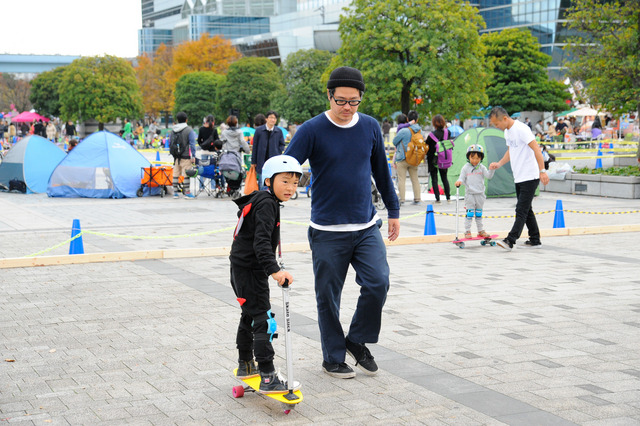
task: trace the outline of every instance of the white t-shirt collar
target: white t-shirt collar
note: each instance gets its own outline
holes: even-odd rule
[[[350,128],[354,126],[358,123],[359,119],[359,114],[356,112],[353,116],[351,122],[345,125],[341,125],[332,120],[330,116],[329,111],[325,111],[325,114],[328,120],[333,124],[338,127],[343,128]]]

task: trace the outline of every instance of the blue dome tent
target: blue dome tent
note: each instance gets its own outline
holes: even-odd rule
[[[136,191],[140,188],[141,174],[141,168],[150,166],[150,162],[129,144],[115,134],[105,131],[101,131],[91,135],[78,144],[54,170],[49,181],[47,194],[52,197],[122,198],[127,197],[136,197]]]
[[[9,182],[15,179],[26,183],[27,193],[43,193],[47,191],[47,185],[51,174],[60,161],[64,159],[66,155],[64,151],[48,140],[37,135],[33,135],[24,138],[15,144],[9,151],[0,165],[0,184],[9,187]]]

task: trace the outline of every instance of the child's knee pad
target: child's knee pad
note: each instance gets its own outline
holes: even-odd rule
[[[272,343],[273,337],[277,338],[277,323],[271,310],[269,310],[264,314],[254,317],[254,323],[262,321],[266,321],[267,326],[265,333],[254,333],[254,340],[267,340]]]
[[[471,218],[474,216],[474,211],[476,210],[472,209],[467,209],[466,216],[466,217]]]
[[[475,212],[475,217],[482,217],[482,209],[476,209]]]

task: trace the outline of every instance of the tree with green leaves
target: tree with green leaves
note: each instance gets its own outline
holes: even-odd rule
[[[297,51],[289,55],[281,66],[281,73],[285,89],[281,96],[274,100],[273,107],[286,119],[290,122],[301,123],[321,113],[327,109],[326,85],[322,83],[322,75],[329,65],[333,55],[329,52],[315,49]]]
[[[210,71],[203,71],[186,74],[179,78],[176,84],[175,95],[175,101],[173,113],[174,117],[178,112],[183,111],[187,114],[190,123],[195,126],[199,125],[207,115],[212,114],[217,115],[217,97],[220,83],[225,80],[223,76]]]
[[[50,71],[43,72],[37,75],[31,82],[31,88],[30,99],[35,109],[42,115],[52,116],[56,117],[60,116],[60,96],[59,89],[65,69],[62,65]]]
[[[219,106],[226,113],[233,109],[239,110],[239,121],[252,123],[255,115],[259,113],[266,113],[271,107],[271,99],[279,96],[284,89],[277,66],[270,60],[264,57],[245,57],[233,63],[229,66],[226,80],[220,85]]]
[[[585,91],[591,104],[602,107],[612,112],[620,112],[637,111],[640,117],[640,0],[614,1],[594,0],[574,0],[568,11],[567,26],[582,36],[572,37],[566,48],[572,55],[572,61],[567,64],[570,78],[583,81],[585,86]]]
[[[489,105],[503,107],[510,113],[525,111],[564,111],[566,107],[566,100],[571,98],[567,88],[563,83],[548,78],[546,68],[553,58],[540,51],[540,44],[528,29],[513,28],[497,32],[487,33],[482,36],[483,43],[487,46],[487,58],[493,63],[494,73],[491,83],[487,88],[487,93],[489,97]]]
[[[65,68],[60,85],[60,112],[62,120],[81,120],[94,119],[98,121],[100,129],[104,123],[127,117],[140,117],[142,113],[142,98],[133,68],[127,60],[106,54],[105,56],[83,57],[75,60]]]
[[[488,102],[484,90],[488,82],[490,72],[484,59],[485,48],[480,41],[478,31],[486,26],[477,9],[467,2],[458,0],[354,0],[349,10],[341,17],[339,27],[342,44],[331,67],[346,65],[360,69],[363,74],[367,88],[363,103],[364,110],[378,116],[387,116],[399,109],[406,113],[411,109],[429,115],[440,113],[448,117],[458,114],[462,117],[468,116]]]

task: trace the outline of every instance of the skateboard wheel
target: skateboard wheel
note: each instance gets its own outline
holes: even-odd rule
[[[244,393],[244,387],[240,385],[236,386],[235,385],[232,389],[232,394],[234,398],[239,398],[243,397]]]
[[[492,246],[496,246],[496,242],[494,241],[493,241],[489,244]]]
[[[482,242],[481,240],[481,245],[484,246],[486,245],[486,241],[484,239]]]
[[[465,243],[463,242],[461,242],[457,244],[460,249],[463,249],[465,247]]]

